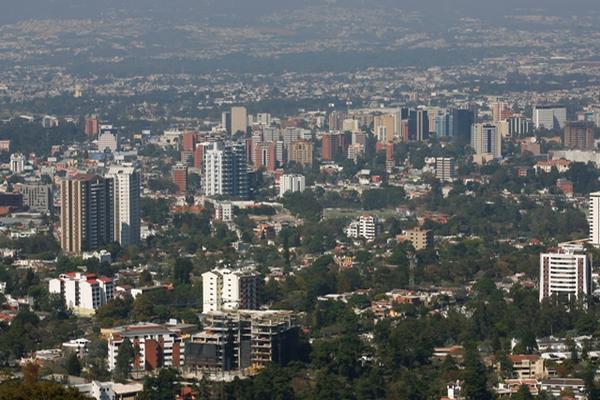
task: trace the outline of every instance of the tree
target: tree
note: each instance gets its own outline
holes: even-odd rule
[[[144,391],[138,396],[139,400],[171,400],[175,398],[179,389],[178,381],[180,380],[180,376],[176,370],[172,368],[162,368],[157,377],[147,377],[144,382]]]
[[[487,381],[487,371],[480,359],[477,347],[474,343],[470,343],[465,346],[465,361],[463,394],[465,398],[472,400],[490,400],[494,398],[488,388]]]
[[[130,373],[135,356],[135,350],[131,342],[128,338],[125,338],[119,347],[118,356],[117,354],[115,368],[113,373],[116,381],[123,382],[127,381]]]
[[[81,364],[79,358],[75,352],[73,352],[67,356],[66,363],[65,367],[68,374],[71,375],[76,376],[80,376],[81,372]]]
[[[190,284],[190,276],[192,272],[193,268],[193,264],[189,259],[185,258],[177,258],[174,265],[173,270],[173,283],[178,284]]]
[[[0,384],[0,400],[29,400],[33,399],[56,400],[89,400],[89,398],[80,393],[78,389],[72,388],[68,388],[58,383],[50,381],[46,381],[30,383],[18,380],[6,381]]]

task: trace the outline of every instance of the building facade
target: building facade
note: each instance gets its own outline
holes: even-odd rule
[[[581,299],[591,293],[591,266],[590,261],[582,246],[562,246],[540,255],[540,267],[539,298],[540,302],[545,299],[555,295],[566,300]]]
[[[81,174],[72,178],[63,180],[60,185],[61,213],[60,219],[61,233],[61,246],[64,252],[74,254],[80,254],[84,251],[97,249],[103,246],[108,245],[114,241],[114,204],[113,206],[114,196],[113,180],[90,174]]]
[[[305,189],[305,176],[298,174],[283,174],[279,180],[279,194],[282,198],[286,192],[303,192]]]
[[[242,270],[216,269],[202,274],[203,284],[203,313],[214,311],[231,310],[249,310],[258,308],[258,298],[257,289],[259,276],[252,270]]]
[[[140,240],[140,175],[138,170],[134,167],[122,166],[111,166],[108,171],[108,176],[113,180],[114,188],[114,224],[114,239],[123,247],[138,244]]]
[[[57,278],[50,280],[49,285],[49,292],[55,294],[60,294],[68,308],[81,315],[89,315],[94,314],[96,310],[114,298],[114,289],[112,279],[104,277],[97,278],[94,274],[87,274],[76,272],[69,272],[71,273],[62,274]]]
[[[222,196],[246,198],[248,195],[248,170],[246,150],[244,144],[232,142],[214,142],[207,145],[204,156],[204,194],[207,196]]]

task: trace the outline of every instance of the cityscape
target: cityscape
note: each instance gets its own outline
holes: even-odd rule
[[[0,400],[377,400],[600,399],[600,3],[591,0],[478,2],[474,0],[311,0],[297,1],[127,0],[90,3],[73,0],[9,2],[0,19]]]

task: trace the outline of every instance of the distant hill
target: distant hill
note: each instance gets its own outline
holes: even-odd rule
[[[100,15],[113,14],[128,16],[139,16],[173,18],[192,18],[228,15],[250,23],[253,19],[277,11],[300,8],[312,5],[327,5],[347,7],[398,8],[421,12],[432,18],[455,18],[463,16],[471,16],[492,19],[515,13],[530,13],[567,16],[572,15],[586,15],[592,13],[600,13],[600,2],[596,0],[505,0],[501,1],[481,0],[167,0],[4,0],[0,17],[0,23],[5,24],[25,19],[62,18],[93,18]]]

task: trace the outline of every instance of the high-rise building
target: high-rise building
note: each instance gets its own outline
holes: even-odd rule
[[[392,142],[397,135],[398,120],[398,116],[394,114],[385,114],[383,115],[379,115],[374,118],[374,134],[379,142],[385,143]]]
[[[591,294],[591,266],[590,261],[582,246],[572,245],[565,245],[540,255],[540,269],[539,298],[540,302],[546,298],[554,296],[567,300],[578,299],[583,299],[584,296]]]
[[[244,198],[248,196],[248,169],[245,145],[240,143],[228,142],[215,142],[208,144],[204,154],[204,192],[206,196],[223,196],[240,197]]]
[[[435,166],[436,178],[442,181],[450,182],[456,179],[457,174],[456,171],[456,160],[451,157],[436,157],[435,162]]]
[[[25,163],[26,160],[24,155],[20,153],[15,153],[10,155],[10,171],[16,174],[22,173],[24,171]]]
[[[477,156],[485,156],[494,159],[502,158],[501,145],[502,143],[500,134],[496,126],[492,124],[485,124],[479,123],[477,124],[473,124],[471,136],[471,146]]]
[[[313,161],[313,147],[312,143],[306,140],[299,140],[291,143],[288,147],[288,162],[294,162],[301,165],[306,166],[311,166]]]
[[[542,105],[538,105],[533,108],[533,122],[536,129],[544,128],[549,130],[556,129],[561,129],[567,121],[567,112],[565,106]]]
[[[502,121],[504,121],[512,115],[512,111],[507,103],[500,101],[492,103],[492,123],[496,124]]]
[[[454,130],[453,115],[449,113],[446,113],[435,116],[435,132],[437,138],[446,138],[454,136]]]
[[[188,174],[188,169],[187,165],[181,164],[177,164],[172,167],[171,173],[171,177],[172,181],[177,187],[179,194],[183,194],[187,192]]]
[[[511,138],[523,136],[528,136],[532,131],[532,123],[530,119],[522,115],[513,115],[507,119],[508,127],[508,134]]]
[[[52,185],[38,184],[22,184],[17,187],[17,191],[23,195],[23,205],[28,206],[31,211],[50,214],[52,212],[53,204],[53,194]]]
[[[563,136],[563,145],[569,149],[586,150],[592,150],[595,148],[594,133],[594,127],[593,123],[585,121],[572,121],[565,124]]]
[[[246,133],[248,126],[248,118],[247,109],[241,105],[237,107],[231,107],[231,134],[235,134],[239,132]]]
[[[257,287],[259,276],[252,270],[243,270],[216,269],[202,274],[203,284],[203,313],[227,310],[249,310],[258,308],[258,302]]]
[[[341,133],[331,133],[322,135],[322,161],[332,161],[336,159],[340,154],[346,155],[347,146],[346,145],[345,134]]]
[[[409,139],[413,141],[420,141],[427,140],[429,136],[429,124],[428,111],[421,109],[413,110],[409,113],[408,126],[409,124]]]
[[[114,240],[118,242],[124,248],[128,246],[137,244],[140,240],[140,175],[138,170],[134,167],[122,166],[111,166],[108,171],[108,176],[113,180],[114,188]]]
[[[594,192],[589,195],[589,211],[588,215],[589,233],[589,243],[596,247],[600,247],[600,192]]]
[[[61,274],[58,278],[50,280],[49,285],[49,292],[55,294],[59,294],[64,300],[67,307],[76,313],[82,315],[89,315],[94,314],[96,310],[114,298],[114,288],[112,279],[105,277],[98,278],[93,274],[86,274],[78,272],[69,272],[71,273]]]
[[[461,142],[466,143],[470,143],[471,139],[471,128],[475,120],[474,114],[471,110],[461,109],[456,109],[452,111],[453,127],[453,137]]]
[[[114,241],[113,214],[113,180],[104,178],[93,174],[81,174],[72,178],[61,181],[61,214],[60,218],[61,232],[61,247],[65,253],[80,254],[84,251],[93,250],[110,244]]]
[[[346,113],[345,113],[338,111],[333,111],[329,114],[328,119],[328,124],[329,130],[334,131],[341,131],[343,128],[343,122],[346,118]]]
[[[222,124],[222,129],[230,135],[232,134],[232,125],[231,112],[229,111],[224,111],[222,114],[222,119],[221,126]]]
[[[86,118],[85,123],[85,132],[88,137],[93,137],[97,135],[99,131],[99,125],[98,120],[94,116]]]
[[[263,167],[269,172],[275,171],[277,164],[277,156],[276,152],[277,148],[277,144],[274,142],[267,143],[258,143],[254,148],[254,165],[257,170]]]
[[[202,173],[203,173],[204,153],[205,145],[204,143],[201,143],[197,144],[194,150],[193,157],[193,162],[194,168],[198,170]]]
[[[193,152],[195,148],[196,141],[196,137],[195,133],[185,131],[182,136],[182,141],[181,150],[184,151],[188,151]]]
[[[298,174],[282,174],[279,180],[279,194],[282,198],[286,192],[303,192],[305,189],[305,176]]]

